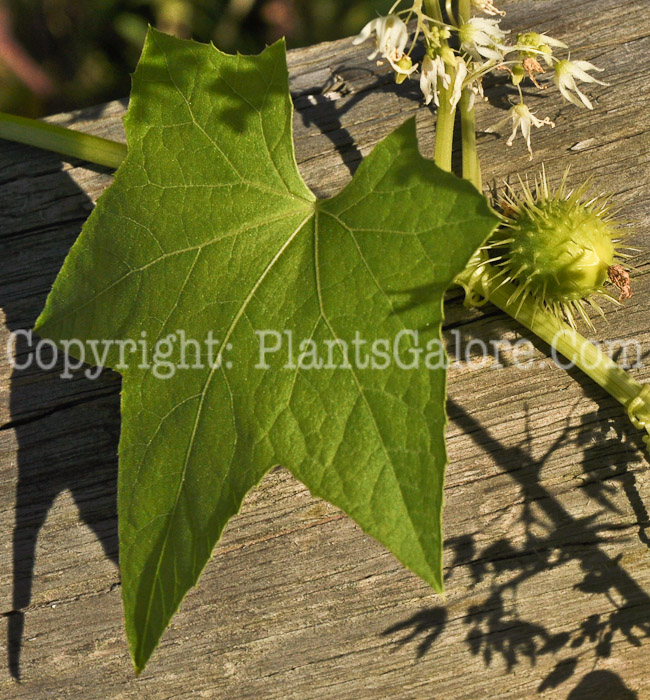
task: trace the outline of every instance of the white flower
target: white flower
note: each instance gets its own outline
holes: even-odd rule
[[[470,92],[467,108],[469,112],[474,106],[476,99],[486,100],[483,87],[483,77],[486,71],[486,69],[493,65],[490,61],[483,64],[476,62],[472,62],[468,68],[468,73],[470,73],[470,80],[466,85]]]
[[[502,61],[504,52],[510,49],[502,43],[508,33],[498,27],[500,20],[473,17],[459,28],[459,35],[463,48],[475,58],[479,56],[498,61]]]
[[[475,78],[469,85],[470,93],[467,108],[470,112],[473,108],[477,97],[484,101],[486,100],[484,93],[482,77]]]
[[[507,12],[499,10],[495,7],[492,0],[471,0],[471,4],[477,9],[489,15],[495,16],[496,15],[505,16]]]
[[[564,98],[569,101],[578,106],[582,104],[589,109],[593,109],[591,101],[581,92],[576,83],[576,79],[589,83],[596,83],[605,86],[608,84],[589,75],[587,71],[592,70],[603,71],[587,61],[579,61],[561,60],[556,63],[555,68],[555,74],[553,80],[559,89]],[[575,92],[578,97],[570,92],[571,90]]]
[[[568,47],[565,43],[550,36],[545,34],[541,34],[537,33],[536,36],[538,39],[540,44],[558,48],[562,48],[567,49]]]
[[[396,82],[399,84],[407,77],[417,70],[419,64],[413,64],[409,55],[404,54],[400,58],[396,59],[390,56],[386,56],[393,69],[396,73]]]
[[[425,104],[429,105],[432,100],[439,107],[439,101],[438,80],[440,79],[442,85],[445,89],[450,87],[451,79],[447,71],[443,59],[439,55],[432,58],[425,54],[422,65],[420,80],[420,88],[425,98]]]
[[[454,83],[451,96],[450,97],[450,103],[453,110],[458,103],[461,97],[464,79],[467,75],[467,67],[465,62],[461,57],[457,57],[456,62],[456,74],[454,79]]]
[[[514,127],[511,135],[507,141],[507,145],[511,146],[520,127],[522,135],[526,141],[531,161],[532,159],[532,150],[530,141],[531,131],[531,125],[539,128],[544,125],[549,125],[553,128],[556,125],[548,117],[542,120],[534,116],[524,103],[519,103],[510,109],[507,117],[485,131],[489,133],[493,133],[511,119]]]
[[[408,31],[405,23],[395,15],[389,15],[376,18],[365,25],[358,36],[354,39],[353,44],[359,44],[368,39],[374,32],[376,36],[376,50],[367,57],[372,60],[379,54],[389,61],[393,69],[398,73],[404,75],[409,75],[417,69],[417,63],[406,68],[402,67],[397,64],[404,56],[404,50],[408,41]]]
[[[455,65],[455,73],[452,87],[452,79],[447,71],[447,67],[442,57],[438,55],[432,58],[427,55],[423,58],[420,82],[420,87],[425,97],[425,104],[429,104],[432,100],[439,107],[439,98],[438,79],[444,89],[452,88],[449,100],[452,110],[456,107],[460,99],[464,81],[467,75],[467,67],[464,60],[459,57],[454,57]]]

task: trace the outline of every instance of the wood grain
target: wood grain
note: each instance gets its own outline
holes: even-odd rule
[[[243,511],[229,526],[197,588],[190,593],[141,678],[133,675],[122,627],[115,516],[116,451],[119,434],[119,377],[108,371],[98,380],[58,378],[59,367],[46,371],[12,369],[4,349],[12,331],[31,328],[61,263],[98,196],[111,182],[111,174],[32,149],[0,143],[0,513],[0,597],[3,611],[0,644],[7,662],[0,673],[0,695],[8,698],[161,699],[166,698],[435,698],[443,700],[547,698],[650,698],[650,481],[640,439],[614,401],[577,372],[557,369],[543,344],[535,344],[531,369],[515,367],[512,354],[502,353],[499,362],[482,363],[469,341],[527,337],[517,324],[494,309],[466,310],[457,291],[448,295],[446,335],[453,360],[449,380],[449,465],[446,490],[446,600],[436,595],[336,509],[315,499],[283,469],[274,470],[247,499]],[[646,0],[522,0],[504,3],[507,29],[544,31],[569,43],[575,56],[605,68],[609,87],[592,86],[593,113],[567,105],[554,90],[534,98],[540,116],[550,116],[558,126],[533,133],[535,160],[530,164],[521,139],[508,149],[501,138],[483,133],[478,142],[486,184],[492,188],[545,165],[551,181],[558,182],[568,165],[572,185],[592,176],[595,191],[610,191],[632,221],[629,243],[643,250],[633,258],[635,295],[622,311],[609,308],[594,337],[603,341],[636,340],[645,365],[649,354],[650,139],[647,128],[650,39]],[[297,155],[307,183],[322,197],[340,190],[363,155],[409,115],[417,114],[423,153],[432,153],[433,120],[414,83],[395,86],[387,69],[365,59],[369,48],[345,40],[290,52]],[[89,110],[55,117],[53,121],[112,138],[122,138],[123,101]],[[491,103],[478,106],[480,130],[499,120],[510,93],[498,80],[489,88]],[[17,342],[17,360],[28,357],[25,341]],[[650,378],[647,366],[631,370],[641,380]],[[345,86],[332,92],[339,75]]]

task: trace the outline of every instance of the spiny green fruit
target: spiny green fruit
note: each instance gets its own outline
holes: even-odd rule
[[[547,310],[563,317],[575,328],[575,313],[579,314],[589,326],[593,327],[585,308],[585,302],[603,314],[596,300],[601,296],[619,303],[607,286],[608,281],[621,279],[611,271],[622,271],[619,258],[628,257],[617,247],[621,234],[607,199],[603,197],[585,198],[590,183],[570,192],[566,186],[566,174],[557,192],[550,191],[546,176],[543,172],[533,189],[522,183],[522,193],[518,196],[511,188],[504,197],[503,210],[503,222],[488,246],[490,262],[501,268],[502,278],[516,285],[511,302],[529,295]],[[625,296],[631,295],[630,291],[621,289]]]

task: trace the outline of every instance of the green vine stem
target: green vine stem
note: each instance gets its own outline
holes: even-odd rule
[[[82,159],[100,165],[116,169],[125,158],[127,151],[126,145],[99,137],[37,120],[6,114],[0,112],[0,138],[37,147],[67,156]]]
[[[466,290],[468,304],[476,303],[478,294],[512,317],[563,355],[566,359],[579,368],[625,407],[632,424],[639,429],[644,429],[649,433],[642,439],[650,451],[650,385],[639,383],[596,346],[560,319],[540,308],[539,304],[529,295],[522,299],[520,295],[514,301],[510,301],[515,295],[516,287],[510,283],[504,283],[497,270],[490,264],[478,262],[465,270],[455,281]]]

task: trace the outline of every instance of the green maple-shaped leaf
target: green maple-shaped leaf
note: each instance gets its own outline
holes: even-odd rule
[[[136,670],[143,668],[187,590],[195,584],[229,518],[237,513],[246,494],[277,463],[285,466],[316,495],[338,506],[437,590],[441,590],[441,509],[445,462],[445,369],[428,369],[422,353],[416,369],[414,349],[440,340],[443,292],[496,224],[484,198],[466,183],[443,171],[419,155],[413,119],[379,144],[359,168],[351,183],[335,198],[318,201],[301,179],[293,153],[291,104],[284,44],[279,42],[255,57],[224,55],[213,47],[182,41],[151,30],[135,75],[126,124],[129,153],[67,258],[36,327],[42,335],[57,340],[79,338],[89,359],[105,351],[95,340],[128,341],[109,347],[104,363],[123,373],[118,503],[120,556],[126,629]],[[298,363],[300,341],[311,339],[326,367],[306,369],[316,359],[307,352]],[[168,338],[175,371],[152,354],[155,342]],[[260,342],[273,347],[280,337],[283,349],[260,357]],[[384,351],[398,338],[400,363]],[[205,341],[211,332],[219,344],[210,357]],[[363,365],[376,340],[375,367]],[[182,353],[179,331],[202,345],[187,344]],[[293,342],[293,363],[287,352],[290,334]]]

